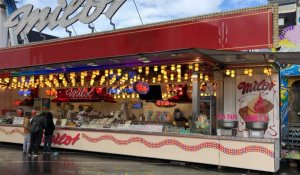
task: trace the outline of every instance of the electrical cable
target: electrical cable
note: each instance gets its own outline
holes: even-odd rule
[[[76,36],[77,36],[77,33],[73,25],[71,25],[72,28]]]
[[[142,25],[144,25],[143,21],[141,16],[137,5],[135,1],[136,0],[133,0],[134,4],[140,19]]]

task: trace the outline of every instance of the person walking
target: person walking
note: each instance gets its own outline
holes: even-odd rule
[[[48,112],[46,113],[46,117],[47,127],[45,128],[44,137],[44,154],[50,154],[52,141],[53,133],[55,129],[55,126],[53,121],[53,117],[52,113]]]
[[[33,152],[33,157],[38,157],[39,155],[38,150],[39,152],[39,147],[41,143],[43,134],[43,129],[47,127],[46,118],[45,120],[46,112],[42,112],[42,113],[37,115],[32,118],[31,123],[31,133],[30,144],[28,156],[31,157]]]
[[[23,151],[24,154],[28,154],[30,145],[31,131],[31,126],[30,122],[31,114],[30,112],[26,112],[24,117],[23,126],[24,130],[23,133],[24,131],[24,136]]]

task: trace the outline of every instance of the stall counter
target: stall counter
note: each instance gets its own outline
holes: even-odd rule
[[[58,148],[106,153],[133,156],[171,160],[206,164],[255,170],[270,172],[276,172],[279,170],[280,154],[279,139],[260,139],[218,136],[211,136],[195,134],[156,133],[133,131],[126,131],[107,129],[96,129],[68,127],[57,127],[54,134],[53,143],[53,147]],[[0,125],[0,142],[23,144],[23,128],[19,125]]]

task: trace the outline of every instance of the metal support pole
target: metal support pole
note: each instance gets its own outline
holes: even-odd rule
[[[192,86],[193,84],[192,91],[192,118],[193,116],[192,121],[196,121],[198,116],[199,116],[200,112],[200,84],[199,73],[193,73],[192,78]]]

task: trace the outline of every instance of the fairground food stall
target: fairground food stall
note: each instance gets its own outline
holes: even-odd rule
[[[271,48],[276,41],[273,35],[278,36],[273,28],[276,23],[276,5],[193,18],[106,33],[4,49],[0,50],[1,80],[0,105],[2,112],[0,131],[0,142],[22,143],[23,138],[21,125],[23,112],[52,111],[57,128],[53,139],[54,147],[59,148],[172,160],[199,163],[274,172],[279,169],[280,154],[279,139],[279,77],[276,65],[267,61],[272,58],[268,53],[251,57],[233,52],[227,52],[211,50],[203,50],[198,48],[217,49],[242,49]],[[248,26],[250,20],[252,25]]]

